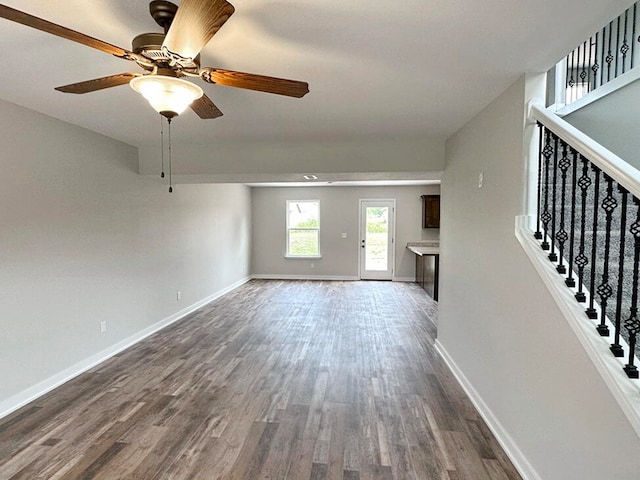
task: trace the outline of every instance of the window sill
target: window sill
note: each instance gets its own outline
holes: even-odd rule
[[[299,256],[297,255],[286,255],[286,253],[284,257],[288,259],[320,259],[323,257],[320,255]]]

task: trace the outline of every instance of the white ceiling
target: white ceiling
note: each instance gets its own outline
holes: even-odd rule
[[[231,0],[237,11],[202,52],[202,65],[307,81],[311,92],[301,100],[233,88],[202,84],[203,88],[226,115],[218,119],[202,121],[189,111],[174,122],[174,141],[215,142],[221,140],[302,139],[325,140],[378,136],[449,136],[497,96],[524,71],[544,71],[591,32],[632,2],[619,0],[407,0],[389,1],[305,0]],[[146,102],[126,85],[85,95],[71,95],[53,91],[56,86],[127,71],[138,71],[136,65],[92,49],[0,18],[0,46],[3,57],[0,77],[1,98],[137,146],[158,143],[159,119]],[[4,0],[7,5],[128,49],[135,34],[159,29],[148,13],[147,0]]]

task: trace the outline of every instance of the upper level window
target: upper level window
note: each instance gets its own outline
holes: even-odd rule
[[[320,256],[319,240],[320,226],[320,202],[317,200],[287,200],[287,256],[296,257],[301,257]]]

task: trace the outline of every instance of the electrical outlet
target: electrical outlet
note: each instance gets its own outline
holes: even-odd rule
[[[312,270],[315,266],[316,265],[312,262],[311,264],[310,262],[310,268],[312,268]]]
[[[107,321],[101,321],[100,324],[100,333],[102,334],[106,333],[107,329]]]
[[[181,299],[181,291],[177,291],[176,296],[177,301],[180,301]]]
[[[483,187],[484,179],[484,173],[482,172],[480,172],[478,178],[478,188],[482,188]]]
[[[341,236],[344,240],[345,239],[347,238],[347,233],[342,233]]]

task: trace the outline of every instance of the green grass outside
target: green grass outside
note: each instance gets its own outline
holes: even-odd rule
[[[300,256],[306,256],[319,255],[318,230],[289,230],[289,255]]]

